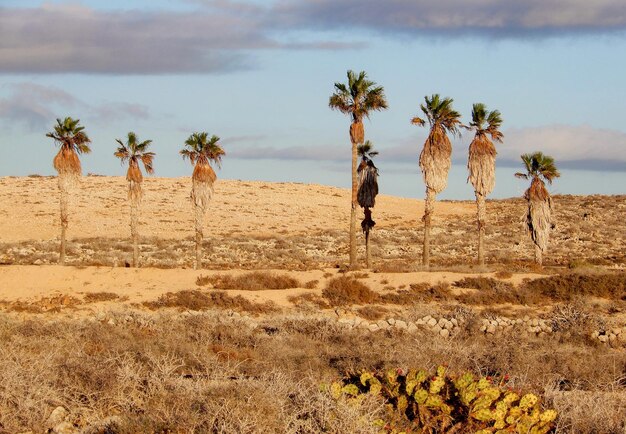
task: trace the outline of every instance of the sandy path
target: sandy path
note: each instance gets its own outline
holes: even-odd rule
[[[205,232],[218,235],[241,234],[287,234],[308,233],[347,228],[350,208],[350,192],[346,189],[311,184],[275,183],[248,181],[218,180],[206,221]],[[26,240],[48,240],[57,238],[60,230],[58,211],[58,194],[56,177],[1,177],[0,182],[0,241],[11,242]],[[105,237],[122,238],[129,235],[129,212],[126,200],[127,184],[123,177],[83,176],[81,186],[72,194],[69,239]],[[190,178],[147,178],[144,182],[144,202],[140,230],[144,236],[171,239],[182,239],[190,236],[193,226],[189,196],[191,185]],[[373,215],[380,228],[416,226],[421,223],[424,201],[380,195]],[[471,203],[440,202],[436,206],[435,219],[472,214],[474,210]]]
[[[19,300],[32,301],[59,294],[75,296],[80,298],[87,293],[112,292],[122,297],[127,297],[129,302],[141,302],[155,299],[164,293],[199,288],[195,283],[199,275],[227,274],[236,276],[246,272],[238,270],[222,271],[184,269],[173,269],[90,267],[65,267],[53,265],[39,266],[15,266],[0,266],[0,300],[10,302]],[[232,290],[227,291],[232,295],[243,295],[255,301],[273,301],[279,305],[290,306],[287,297],[307,292],[320,293],[327,280],[339,275],[336,269],[294,272],[279,270],[273,272],[289,275],[304,283],[314,280],[320,281],[315,289],[296,288],[285,290],[248,291]],[[390,285],[396,288],[406,284],[425,282],[431,284],[442,282],[452,283],[468,276],[476,276],[478,274],[445,272],[414,272],[410,273],[368,273],[368,277],[360,280],[374,290],[381,291],[385,287]],[[533,274],[516,274],[509,281],[516,284],[527,278],[541,277]],[[324,278],[325,272],[332,275]]]

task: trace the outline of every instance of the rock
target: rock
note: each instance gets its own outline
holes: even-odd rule
[[[604,343],[608,342],[609,338],[607,335],[600,335],[599,337],[598,335],[598,340],[603,343]]]
[[[62,422],[53,428],[52,432],[55,434],[74,434],[78,432],[78,430],[72,423],[65,421],[67,422]]]
[[[531,321],[531,325],[534,327],[537,327],[539,324],[538,318],[537,320],[536,318]]]
[[[486,328],[486,332],[490,334],[495,334],[496,328],[493,324],[491,324]]]
[[[42,265],[43,263],[41,259],[38,259],[34,261],[33,264],[34,265]]]
[[[112,318],[106,323],[113,326],[115,326],[116,323],[115,322]]]
[[[380,320],[375,324],[377,324],[379,328],[384,330],[390,328],[390,326],[388,322],[384,320]]]
[[[481,326],[480,331],[482,332],[486,332],[487,328],[487,327],[488,326],[485,325]]]
[[[408,327],[406,322],[401,320],[396,320],[395,323],[395,327],[401,329],[407,329]]]
[[[370,324],[367,320],[362,320],[360,324],[359,323],[359,327],[361,327],[367,329],[369,328]]]
[[[439,334],[441,331],[442,329],[438,324],[433,327],[432,326],[432,330],[435,334]]]
[[[433,327],[437,325],[437,320],[431,317],[426,323],[428,326]]]
[[[458,322],[456,318],[451,318],[450,321],[455,327],[458,327]]]
[[[439,333],[439,335],[445,338],[447,338],[451,335],[450,334],[449,330],[444,328]]]
[[[414,323],[412,322],[408,324],[408,331],[411,333],[413,333],[417,331],[418,329],[417,325]]]
[[[415,321],[416,326],[417,325],[422,325],[426,324],[426,320],[425,322],[424,319],[421,318]]]
[[[444,328],[449,331],[450,331],[454,328],[454,324],[450,321],[446,321],[445,325],[444,323]]]
[[[444,328],[446,323],[447,323],[447,320],[445,318],[441,318],[438,322],[439,323],[437,323],[439,327],[443,329]]]
[[[424,323],[428,323],[432,318],[433,320],[432,316],[428,315],[422,318],[424,322]]]
[[[46,422],[46,426],[49,428],[52,428],[58,425],[65,420],[69,413],[64,407],[58,405],[51,413]]]
[[[597,331],[592,332],[591,336],[593,340],[594,339],[597,339],[599,336],[599,331],[595,330]]]
[[[370,324],[368,328],[369,331],[371,332],[375,332],[379,330],[380,329],[378,325],[376,324]]]
[[[388,320],[387,318],[387,323],[392,326],[394,326],[396,322],[397,321],[393,318],[389,318]]]

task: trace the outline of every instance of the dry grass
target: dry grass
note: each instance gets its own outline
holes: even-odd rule
[[[263,319],[255,330],[235,323],[225,323],[210,312],[185,318],[165,312],[154,316],[152,327],[148,330],[133,323],[118,325],[78,320],[60,320],[53,323],[38,318],[22,321],[1,317],[0,322],[0,424],[5,432],[47,432],[45,421],[56,405],[66,406],[74,425],[85,432],[128,433],[146,432],[329,433],[374,433],[373,420],[379,416],[382,402],[370,401],[351,406],[333,401],[319,386],[359,369],[382,370],[392,368],[422,367],[428,369],[446,362],[452,372],[470,371],[496,377],[509,374],[508,386],[547,394],[548,404],[560,410],[559,433],[624,433],[626,416],[625,402],[626,353],[584,343],[575,346],[550,340],[529,340],[512,334],[486,339],[462,332],[454,339],[441,339],[429,333],[414,335],[395,331],[371,333],[358,329],[348,330],[327,319],[316,317],[275,317]],[[108,430],[92,431],[107,420],[112,421]]]
[[[524,284],[523,288],[527,291],[539,294],[551,300],[564,301],[571,301],[577,297],[586,296],[598,297],[616,301],[626,301],[626,272],[618,273],[578,274],[567,274],[532,280]]]
[[[150,309],[154,310],[164,308],[175,308],[199,311],[210,309],[229,309],[257,314],[270,313],[277,310],[274,304],[270,302],[260,303],[254,303],[241,296],[237,296],[233,297],[222,291],[217,291],[208,293],[196,290],[186,290],[177,292],[164,294],[155,301],[144,302],[143,305]]]
[[[200,286],[205,286],[210,283],[214,289],[233,290],[241,290],[254,291],[270,289],[279,290],[305,287],[302,283],[296,279],[288,275],[261,271],[256,271],[235,277],[228,275],[198,276],[196,284]]]

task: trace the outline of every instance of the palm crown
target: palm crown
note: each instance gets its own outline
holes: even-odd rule
[[[526,173],[519,172],[515,174],[516,177],[526,179],[531,179],[529,178],[537,179],[542,178],[551,183],[554,178],[560,177],[560,174],[557,169],[552,157],[545,155],[541,152],[536,152],[532,154],[526,154],[520,155],[526,169]]]
[[[504,137],[500,130],[502,123],[501,113],[498,110],[488,111],[486,105],[482,103],[477,103],[473,105],[472,114],[472,121],[469,126],[469,129],[474,129],[477,136],[488,134],[494,141],[501,142]]]
[[[68,151],[73,151],[79,154],[92,152],[88,144],[92,142],[84,131],[84,127],[79,125],[80,121],[79,119],[72,119],[71,117],[67,117],[62,120],[58,118],[56,119],[57,123],[54,127],[54,131],[46,134],[46,137],[52,138],[61,146],[61,150]]]
[[[180,153],[184,158],[188,158],[192,164],[208,164],[211,162],[215,163],[218,167],[221,167],[221,160],[225,153],[225,152],[219,143],[220,138],[214,134],[209,138],[206,132],[201,133],[193,133],[185,142],[185,149],[181,150]]]
[[[452,108],[453,99],[448,97],[442,99],[439,94],[433,94],[431,97],[425,96],[425,104],[421,104],[420,108],[426,117],[432,130],[441,128],[454,135],[460,135],[459,127],[461,124],[460,118],[461,114]],[[426,124],[425,120],[419,117],[414,117],[411,122],[422,127]]]
[[[125,145],[120,139],[116,139],[116,142],[120,145],[114,155],[120,159],[122,163],[129,161],[129,166],[138,166],[139,159],[143,164],[147,173],[151,174],[154,173],[153,164],[155,153],[146,151],[147,149],[152,142],[151,140],[146,140],[142,142],[138,142],[137,135],[133,132],[129,132],[127,136],[127,142]]]
[[[365,117],[369,117],[369,112],[373,110],[378,111],[388,108],[382,85],[377,87],[376,83],[367,79],[367,75],[363,70],[357,75],[354,71],[350,70],[347,72],[348,84],[338,83],[334,83],[335,91],[331,96],[329,100],[329,108],[336,109],[345,114],[350,114],[354,122],[359,122]]]
[[[363,143],[358,145],[357,148],[357,152],[360,157],[364,159],[371,159],[379,154],[379,152],[374,150],[372,142],[368,140]]]

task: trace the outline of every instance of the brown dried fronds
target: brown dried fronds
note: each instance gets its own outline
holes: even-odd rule
[[[354,143],[363,143],[364,139],[364,127],[362,121],[358,121],[352,122],[350,126],[350,134],[351,142]]]
[[[203,183],[208,183],[211,185],[214,183],[217,177],[215,172],[209,164],[198,161],[193,170],[192,178],[196,181]]]
[[[437,126],[432,128],[427,138],[419,159],[419,163],[423,176],[424,181],[428,188],[432,190],[436,193],[439,193],[447,187],[448,174],[451,166],[451,157],[452,147],[451,142],[442,126]]]
[[[492,192],[495,185],[495,165],[496,149],[492,142],[485,133],[475,136],[469,147],[468,169],[469,171],[468,181],[473,185],[475,191],[480,194],[485,196]]]
[[[61,148],[54,158],[53,161],[53,165],[59,174],[60,175],[66,175],[80,176],[82,172],[81,163],[79,157],[77,153],[74,149],[65,147],[61,147]]]

